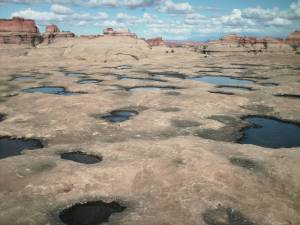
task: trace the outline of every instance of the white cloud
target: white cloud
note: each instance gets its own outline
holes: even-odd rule
[[[184,14],[191,13],[193,10],[192,6],[187,2],[179,3],[175,3],[171,0],[167,0],[159,7],[159,11],[162,12],[164,12],[172,14]]]
[[[68,15],[66,14],[71,14],[74,12],[69,8],[61,5],[55,4],[51,6],[51,11],[57,14]]]

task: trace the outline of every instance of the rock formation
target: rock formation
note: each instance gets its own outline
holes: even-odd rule
[[[43,35],[44,43],[46,44],[50,44],[54,42],[54,41],[67,39],[76,37],[75,36],[75,34],[71,32],[61,32],[58,26],[51,24],[53,25],[48,25],[44,34]]]
[[[146,42],[151,46],[165,46],[165,43],[161,37],[156,37],[158,38],[147,39]]]
[[[137,38],[137,35],[136,34],[129,31],[130,30],[125,28],[123,29],[113,30],[113,28],[108,28],[103,31],[104,36],[126,36],[134,38]]]
[[[46,30],[44,31],[47,33],[55,33],[60,32],[59,28],[57,28],[59,27],[53,24],[51,25],[46,26]]]
[[[0,44],[25,44],[34,46],[42,42],[42,38],[36,25],[34,20],[30,20],[17,17],[13,17],[12,19],[1,19],[0,22]]]
[[[300,44],[300,29],[298,30],[297,30],[290,34],[287,39],[287,43],[290,44]]]

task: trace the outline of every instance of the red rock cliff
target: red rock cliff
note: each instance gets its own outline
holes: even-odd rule
[[[36,25],[34,20],[25,19],[17,17],[13,17],[12,19],[0,19],[0,32],[11,32],[30,33],[38,33],[39,31]]]
[[[289,35],[287,39],[287,43],[290,44],[300,44],[300,30],[298,30],[294,32]]]

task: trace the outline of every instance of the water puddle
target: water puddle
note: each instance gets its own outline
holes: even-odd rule
[[[87,74],[82,72],[67,72],[66,71],[65,76],[69,77],[73,77],[78,78],[87,76]]]
[[[102,161],[102,157],[100,156],[92,155],[79,151],[75,152],[72,152],[62,153],[61,156],[62,159],[69,160],[80,163],[85,164],[94,164],[98,163]]]
[[[12,156],[19,155],[22,153],[20,152],[26,149],[29,150],[43,148],[43,145],[40,140],[36,139],[26,139],[20,138],[22,139],[7,137],[1,137],[0,140],[0,159],[1,159]]]
[[[92,79],[81,79],[83,80],[79,80],[78,83],[81,84],[93,84],[102,82],[104,80]]]
[[[216,94],[229,95],[233,95],[235,94],[231,92],[221,91],[209,91],[209,93]]]
[[[109,220],[110,216],[114,213],[119,213],[125,210],[126,208],[127,207],[121,205],[118,203],[114,201],[110,203],[107,203],[100,200],[100,201],[89,202],[85,203],[78,203],[74,205],[69,208],[65,209],[59,214],[59,218],[60,218],[62,222],[68,225],[94,225],[109,222]]]
[[[175,90],[179,88],[172,86],[135,86],[137,87],[128,88],[128,91],[132,92],[136,92],[151,91],[168,90]]]
[[[186,79],[187,76],[185,74],[174,72],[150,72],[149,74],[153,77],[158,79],[166,77],[180,79]]]
[[[108,115],[102,117],[104,120],[115,123],[120,122],[122,122],[128,120],[132,117],[138,115],[138,113],[137,111],[129,110],[117,110],[113,111]]]
[[[127,69],[132,69],[132,66],[130,65],[120,65],[114,68],[117,69],[122,70]]]
[[[283,121],[275,118],[270,118],[259,116],[250,116],[244,119],[247,122],[251,124],[251,126],[245,129],[243,137],[237,142],[244,144],[251,144],[271,148],[288,148],[300,146],[300,123],[296,123]]]
[[[22,91],[29,93],[42,93],[51,94],[62,95],[67,96],[80,94],[80,92],[74,92],[66,91],[66,89],[62,87],[50,86],[44,86],[40,87],[36,87],[25,89]]]
[[[278,97],[291,98],[296,99],[300,99],[300,95],[294,94],[275,94],[274,96]]]
[[[198,77],[190,78],[193,80],[204,82],[212,84],[221,85],[247,85],[255,83],[253,80],[240,79],[227,76],[202,76]]]
[[[13,76],[13,78],[9,80],[12,81],[31,81],[37,78],[33,76],[25,76],[22,75],[18,76]]]

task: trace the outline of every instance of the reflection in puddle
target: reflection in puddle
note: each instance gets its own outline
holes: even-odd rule
[[[66,89],[62,87],[50,86],[43,86],[41,87],[36,87],[25,89],[22,91],[29,93],[41,93],[52,94],[68,96],[73,95],[77,95],[81,93],[75,92],[71,92],[64,90]]]
[[[132,92],[136,92],[151,91],[168,90],[174,90],[179,88],[172,86],[135,86],[137,87],[128,88],[128,91]]]
[[[244,134],[243,138],[239,140],[239,143],[246,144],[252,144],[264,147],[275,148],[284,148],[295,147],[300,146],[300,124],[298,123],[287,122],[274,118],[269,118],[258,116],[249,116],[244,120],[253,125],[244,130]]]
[[[83,80],[79,80],[78,83],[83,84],[88,84],[99,83],[103,81],[104,80],[92,79],[81,79]]]
[[[222,76],[201,76],[199,77],[192,78],[190,79],[195,80],[212,84],[221,85],[247,85],[255,83],[255,82],[251,80],[239,79],[230,77]]]

